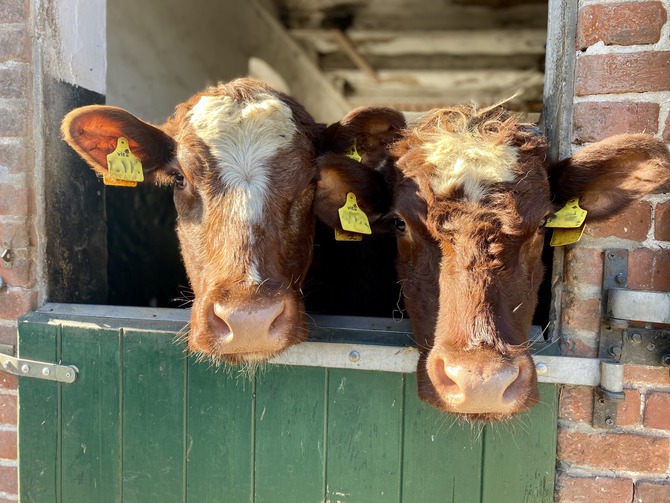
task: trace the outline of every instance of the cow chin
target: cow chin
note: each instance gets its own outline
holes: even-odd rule
[[[537,404],[539,400],[536,371],[531,356],[525,351],[513,355],[503,356],[492,348],[478,348],[474,351],[435,349],[420,359],[417,371],[418,393],[421,399],[437,409],[469,422],[494,422],[505,421]]]

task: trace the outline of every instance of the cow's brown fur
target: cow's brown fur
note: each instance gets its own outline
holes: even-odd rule
[[[641,134],[617,137],[589,147],[569,159],[549,167],[546,141],[514,116],[498,108],[482,110],[465,106],[431,112],[414,130],[408,130],[392,150],[398,161],[399,180],[394,189],[394,208],[407,227],[399,235],[399,274],[407,307],[421,355],[418,370],[419,396],[441,410],[458,413],[468,419],[497,420],[506,418],[537,403],[538,395],[534,365],[527,351],[527,336],[537,301],[537,291],[543,275],[541,256],[544,239],[543,220],[570,197],[579,196],[592,221],[608,217],[667,181],[670,171],[670,157],[663,143]],[[499,371],[511,372],[509,382],[502,383],[500,405],[477,404],[469,410],[459,404],[460,391],[448,374],[454,370],[480,375],[482,385]],[[477,187],[465,187],[471,180],[460,180],[461,172],[450,162],[442,163],[435,151],[444,151],[439,141],[454,142],[459,155],[474,158]],[[484,175],[488,164],[498,162],[490,152],[506,152],[500,145],[514,147],[517,161],[507,174],[504,163]],[[479,382],[468,377],[468,385]]]

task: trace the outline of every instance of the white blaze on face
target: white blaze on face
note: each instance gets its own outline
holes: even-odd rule
[[[208,145],[211,153],[217,161],[221,180],[229,193],[234,211],[241,222],[245,224],[262,223],[264,208],[269,189],[269,162],[281,149],[289,147],[297,129],[295,125],[290,107],[275,97],[268,94],[257,95],[254,102],[238,102],[227,96],[203,96],[192,109],[191,122],[197,135]]]
[[[208,147],[217,164],[219,178],[225,189],[231,219],[239,224],[239,230],[250,233],[246,236],[246,250],[236,254],[238,258],[247,256],[247,281],[251,284],[260,284],[262,280],[258,265],[260,261],[254,256],[256,239],[252,232],[253,227],[262,226],[264,219],[274,217],[265,213],[266,203],[271,191],[270,162],[281,150],[289,148],[297,130],[290,107],[270,94],[260,94],[251,102],[238,102],[227,96],[203,96],[193,108],[190,121],[196,133]]]
[[[437,167],[431,180],[431,187],[436,194],[443,195],[459,188],[463,189],[465,195],[469,200],[476,201],[480,199],[486,191],[487,187],[497,183],[514,181],[516,177],[514,170],[518,160],[517,149],[504,143],[496,144],[489,142],[477,135],[456,135],[443,132],[426,138],[422,146],[427,161]]]

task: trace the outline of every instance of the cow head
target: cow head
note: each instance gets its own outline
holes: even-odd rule
[[[304,338],[304,311],[299,291],[311,258],[314,218],[312,209],[317,173],[314,163],[315,149],[320,128],[300,105],[288,97],[256,81],[241,79],[230,83],[210,88],[178,106],[174,115],[160,128],[146,123],[124,110],[106,106],[83,107],[67,114],[62,127],[65,140],[100,174],[108,175],[107,155],[114,151],[119,137],[127,138],[131,152],[142,160],[145,181],[172,185],[178,216],[177,230],[184,261],[194,295],[188,344],[190,351],[235,363],[265,359]]]
[[[399,253],[399,273],[406,305],[421,354],[418,369],[419,397],[437,408],[472,420],[502,420],[535,404],[539,398],[534,364],[527,348],[527,338],[543,272],[541,261],[545,219],[572,197],[578,197],[591,222],[604,219],[662,185],[670,175],[670,157],[664,143],[644,135],[628,135],[611,138],[587,147],[570,158],[548,166],[546,139],[534,134],[531,128],[500,109],[479,110],[464,107],[434,111],[416,129],[408,130],[394,148],[399,174],[394,196]]]

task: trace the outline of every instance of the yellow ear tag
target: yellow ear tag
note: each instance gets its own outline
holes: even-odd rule
[[[579,198],[573,198],[568,200],[564,207],[557,211],[552,217],[548,218],[545,227],[556,228],[579,228],[584,222],[588,212],[579,207]]]
[[[351,145],[345,154],[345,156],[346,156],[358,162],[361,162],[361,156],[358,154],[356,146],[356,141],[355,139],[352,145]]]
[[[123,137],[119,137],[117,143],[117,147],[111,154],[107,155],[108,168],[110,177],[120,180],[138,182],[142,182],[144,178],[141,161],[130,150],[128,140]]]
[[[341,229],[338,227],[334,227],[335,237],[335,241],[344,241],[351,242],[362,241],[362,235],[358,233],[349,232]]]
[[[338,210],[342,227],[346,231],[362,234],[372,234],[368,219],[364,212],[359,208],[356,200],[356,196],[350,191],[347,195],[347,199],[345,205]]]
[[[103,174],[103,183],[108,186],[137,187],[137,182],[121,180],[111,177],[107,174]]]
[[[563,246],[571,244],[578,242],[581,238],[585,228],[584,223],[580,227],[576,228],[556,228],[553,230],[552,237],[550,241],[550,246],[554,247],[559,246]]]

